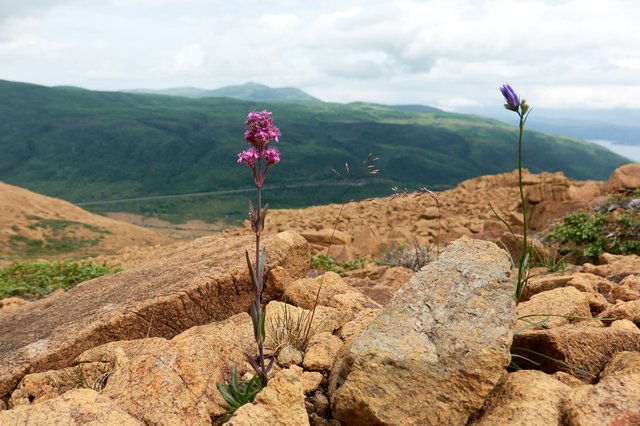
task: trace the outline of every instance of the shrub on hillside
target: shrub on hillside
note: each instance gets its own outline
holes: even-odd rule
[[[588,261],[594,263],[598,262],[598,258],[602,253],[623,254],[633,254],[640,255],[640,212],[632,209],[627,211],[620,211],[574,212],[563,217],[559,225],[546,237],[547,241],[556,242],[562,245],[560,251],[575,256],[578,262]]]

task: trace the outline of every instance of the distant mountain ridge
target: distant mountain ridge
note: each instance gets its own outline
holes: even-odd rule
[[[493,120],[471,115],[455,114],[429,108],[416,112],[406,108],[371,104],[295,103],[279,101],[250,101],[217,97],[192,98],[46,87],[0,80],[0,180],[74,202],[86,202],[172,194],[187,194],[211,191],[225,191],[251,187],[252,181],[246,167],[236,164],[237,152],[245,148],[243,123],[250,109],[269,109],[283,134],[278,146],[283,161],[270,171],[269,184],[278,188],[335,180],[330,170],[349,162],[354,178],[365,178],[365,174],[358,175],[357,166],[372,152],[378,158],[379,178],[386,181],[378,187],[388,193],[390,186],[445,188],[476,176],[512,171],[517,161],[517,132],[515,127]],[[629,161],[604,149],[580,140],[527,131],[524,146],[524,165],[532,172],[561,171],[573,179],[606,179],[614,169]],[[333,202],[324,198],[329,188],[316,186],[306,192],[303,199],[287,197],[283,190],[273,190],[269,200],[281,196],[281,208]],[[357,197],[380,196],[363,187]]]
[[[127,93],[146,94],[151,94],[186,97],[195,99],[211,97],[225,97],[239,99],[249,101],[277,101],[306,104],[320,104],[322,101],[297,88],[290,87],[274,88],[261,84],[250,82],[245,84],[229,86],[211,90],[192,87],[186,87],[162,89],[136,89],[122,91]]]

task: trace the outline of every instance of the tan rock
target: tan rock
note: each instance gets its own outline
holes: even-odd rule
[[[585,294],[572,287],[563,287],[534,295],[529,301],[519,303],[516,310],[519,321],[516,323],[515,330],[527,329],[527,331],[539,329],[546,329],[581,321],[585,318],[591,318],[591,313],[588,298]]]
[[[89,385],[81,374],[80,368],[75,367],[71,367],[60,370],[54,370],[46,372],[30,374],[23,378],[9,400],[9,405],[13,407],[33,403],[38,403],[42,401],[55,398],[70,390],[77,388],[90,388],[93,383]],[[106,372],[106,369],[102,369],[102,373]]]
[[[603,189],[605,193],[611,193],[622,192],[626,190],[640,188],[640,164],[635,163],[631,163],[622,166],[615,170],[604,184]]]
[[[611,306],[606,309],[599,314],[597,318],[602,318],[625,319],[629,320],[637,324],[640,324],[640,300],[635,300],[633,301],[625,302],[621,302]]]
[[[569,213],[585,206],[585,202],[581,200],[569,200],[567,201],[543,201],[529,207],[527,212],[528,216],[528,229],[536,231],[546,229],[550,224]],[[569,196],[568,192],[565,196]]]
[[[572,286],[583,292],[601,293],[606,296],[610,294],[615,284],[607,279],[592,274],[584,273],[577,273],[572,275],[567,284],[568,286]]]
[[[77,357],[73,362],[74,366],[59,370],[51,370],[40,373],[29,374],[24,377],[12,394],[9,402],[13,406],[36,403],[59,396],[71,389],[78,388],[86,388],[98,390],[102,389],[104,385],[117,366],[129,357],[151,353],[167,346],[168,340],[161,338],[148,338],[139,340],[111,342],[86,351]]]
[[[311,230],[301,232],[301,235],[310,243],[319,244],[325,246],[332,244],[335,245],[347,245],[352,243],[352,237],[346,233],[338,230],[334,230],[333,228],[325,228],[317,231]]]
[[[594,386],[584,386],[573,390],[565,401],[564,407],[567,417],[566,421],[569,426],[631,425],[640,425],[640,374],[633,374],[629,375],[614,375],[606,377]]]
[[[418,214],[417,219],[424,219],[429,220],[436,219],[440,217],[440,208],[439,210],[436,206],[432,206],[424,209],[423,211]]]
[[[249,368],[244,359],[244,352],[255,355],[256,351],[251,320],[244,312],[224,321],[202,326],[193,327],[172,339],[165,347],[143,354],[121,359],[114,372],[108,379],[102,394],[109,397],[130,414],[148,424],[208,424],[211,417],[221,415],[224,411],[218,404],[224,402],[215,384],[226,381],[233,365],[237,365],[241,372]]]
[[[640,352],[635,352],[626,351],[622,352],[619,352],[609,361],[604,369],[600,374],[600,380],[610,376],[617,375],[625,376],[635,374],[640,374]]]
[[[571,388],[565,384],[542,372],[533,370],[523,370],[508,374],[506,380],[497,386],[484,404],[482,417],[468,424],[476,426],[503,426],[558,425],[562,424],[563,414],[562,406],[564,398]]]
[[[357,249],[349,245],[337,245],[332,247],[330,254],[336,261],[343,262],[352,262],[363,257],[361,252]]]
[[[30,303],[30,302],[26,300],[19,297],[8,297],[0,300],[0,315],[6,314],[19,308]]]
[[[305,394],[309,394],[314,392],[317,390],[324,378],[321,372],[313,371],[305,371],[300,367],[296,365],[293,365],[288,368],[301,378],[304,392]]]
[[[572,275],[557,273],[552,274],[531,276],[523,292],[522,301],[529,300],[533,295],[558,288],[566,286],[568,282],[572,279]]]
[[[608,277],[614,279],[616,282],[628,275],[637,274],[640,269],[640,256],[634,255],[627,255],[625,256],[605,254],[599,259],[602,264],[596,266],[588,264],[584,264],[582,268],[583,272],[585,272],[604,277]]]
[[[619,285],[614,287],[612,291],[612,297],[617,300],[630,301],[640,299],[640,275],[634,275],[629,275],[624,278],[620,281]]]
[[[23,426],[76,425],[107,426],[141,426],[145,424],[132,417],[120,408],[111,400],[90,389],[73,389],[56,398],[32,405],[22,405],[10,410],[0,411],[0,425]]]
[[[299,350],[289,345],[285,345],[279,352],[277,358],[277,364],[281,367],[287,368],[291,365],[298,365],[302,364],[303,358],[303,353]]]
[[[493,243],[478,240],[460,239],[451,244],[438,260],[427,265],[400,289],[363,332],[354,339],[341,361],[333,370],[330,380],[332,411],[335,418],[350,425],[392,424],[465,424],[471,413],[481,407],[510,360],[509,349],[512,328],[516,320],[512,285],[508,278],[510,264],[506,254]],[[411,390],[411,397],[407,398],[407,389]]]
[[[338,337],[326,332],[315,334],[310,340],[303,361],[303,366],[306,370],[321,371],[327,371],[331,370],[343,346],[343,341]]]
[[[607,300],[602,294],[598,293],[586,293],[589,301],[589,304],[592,316],[598,315],[599,314],[610,306],[610,304]]]
[[[612,321],[610,327],[613,329],[621,329],[634,330],[638,330],[638,327],[631,321],[626,319],[623,319],[619,320]]]
[[[379,311],[379,309],[365,309],[365,310],[358,312],[353,319],[345,324],[335,333],[348,345],[354,337],[361,333],[375,318]]]
[[[286,296],[289,303],[302,308],[308,309],[312,309],[318,297],[318,304],[345,310],[350,311],[354,313],[362,309],[369,308],[377,308],[379,305],[348,285],[339,275],[333,272],[327,272],[317,277],[301,279],[293,283],[287,290]]]
[[[249,426],[270,425],[297,426],[310,425],[304,402],[304,394],[301,380],[295,372],[287,369],[279,372],[257,396],[252,404],[247,404],[239,408],[227,424],[231,426]]]
[[[382,240],[377,230],[374,227],[368,226],[356,230],[353,235],[353,247],[357,249],[362,255],[369,256],[378,256],[381,250]]]
[[[551,375],[551,376],[557,380],[565,384],[571,388],[577,388],[575,387],[585,386],[585,383],[574,376],[565,372],[561,371],[557,371]],[[536,371],[538,370],[533,370]]]
[[[411,277],[415,274],[415,271],[405,267],[399,266],[394,267],[390,267],[384,271],[380,278],[381,284],[388,286],[395,289],[399,289],[403,285],[408,282]]]
[[[552,373],[556,371],[565,371],[587,381],[591,381],[604,367],[607,362],[617,353],[623,351],[635,351],[640,350],[640,332],[632,330],[616,330],[609,327],[605,328],[590,327],[581,323],[566,325],[548,330],[534,331],[515,335],[512,348],[512,352],[529,358],[540,363],[539,369],[548,373]],[[518,364],[523,368],[528,368],[527,361],[518,360]],[[535,352],[545,355],[547,357],[539,357]],[[557,359],[560,363],[553,361],[549,358]]]
[[[149,335],[169,338],[192,326],[226,318],[236,313],[246,311],[254,298],[254,289],[247,272],[244,250],[253,248],[252,237],[226,238],[217,236],[198,239],[163,255],[158,256],[148,263],[115,275],[102,277],[81,284],[53,300],[42,299],[0,317],[0,357],[3,361],[0,365],[0,397],[8,394],[28,372],[41,372],[53,368],[69,367],[76,356],[88,349],[110,341],[143,338]],[[268,254],[266,271],[281,265],[294,277],[305,276],[308,265],[308,254],[306,241],[296,233],[283,233],[264,239]]]

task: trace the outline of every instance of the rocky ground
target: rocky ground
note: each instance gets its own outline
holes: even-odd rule
[[[266,286],[269,353],[276,357],[273,377],[252,403],[241,407],[228,423],[234,425],[282,424],[287,425],[468,425],[638,425],[640,416],[640,256],[602,255],[598,264],[583,264],[557,274],[535,269],[521,304],[514,303],[510,259],[495,240],[517,253],[518,238],[512,240],[490,210],[488,199],[517,231],[520,223],[516,175],[512,173],[473,179],[438,195],[440,209],[428,195],[347,204],[334,235],[332,231],[340,206],[326,206],[297,211],[273,210],[268,219]],[[235,229],[174,248],[157,251],[150,260],[140,262],[119,274],[86,282],[65,293],[17,307],[0,309],[0,424],[212,424],[224,414],[216,384],[227,380],[234,363],[243,375],[251,370],[242,353],[256,354],[248,308],[253,294],[242,252],[253,245],[247,229]],[[574,182],[559,174],[525,175],[531,227],[539,231],[565,213],[590,204],[616,191],[640,187],[640,165],[621,168],[606,182]],[[415,275],[410,269],[366,262],[343,278],[331,271],[314,277],[308,275],[310,254],[325,252],[333,238],[330,255],[345,260],[379,257],[381,245],[431,244],[434,260]],[[319,302],[306,346],[299,343],[300,323],[309,318],[320,288]]]

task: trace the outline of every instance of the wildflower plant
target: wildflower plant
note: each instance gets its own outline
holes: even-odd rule
[[[531,253],[531,248],[528,243],[527,238],[527,215],[526,202],[523,189],[522,168],[522,156],[523,134],[524,126],[530,112],[530,108],[525,99],[521,99],[508,83],[499,88],[505,100],[504,108],[515,113],[519,116],[519,134],[518,157],[518,184],[522,208],[523,220],[523,248],[517,268],[515,296],[516,304],[520,300],[528,279],[529,271],[529,264]],[[512,234],[515,234],[510,226],[491,206],[492,209],[498,217],[509,229]]]
[[[257,209],[249,201],[249,212],[251,228],[255,235],[255,263],[253,263],[248,250],[245,254],[251,279],[255,287],[255,300],[251,306],[250,313],[253,324],[254,334],[258,348],[258,361],[254,360],[251,356],[245,354],[246,359],[265,385],[267,381],[267,376],[273,362],[273,357],[269,365],[265,364],[264,350],[266,313],[261,304],[261,298],[264,288],[264,269],[266,261],[266,248],[260,249],[260,240],[268,208],[268,203],[262,208],[262,188],[268,171],[270,167],[280,162],[280,153],[273,147],[269,146],[271,141],[279,142],[280,133],[268,111],[257,112],[251,111],[248,115],[245,124],[247,128],[244,135],[249,148],[239,153],[237,163],[242,164],[251,169],[255,186],[257,190]]]

